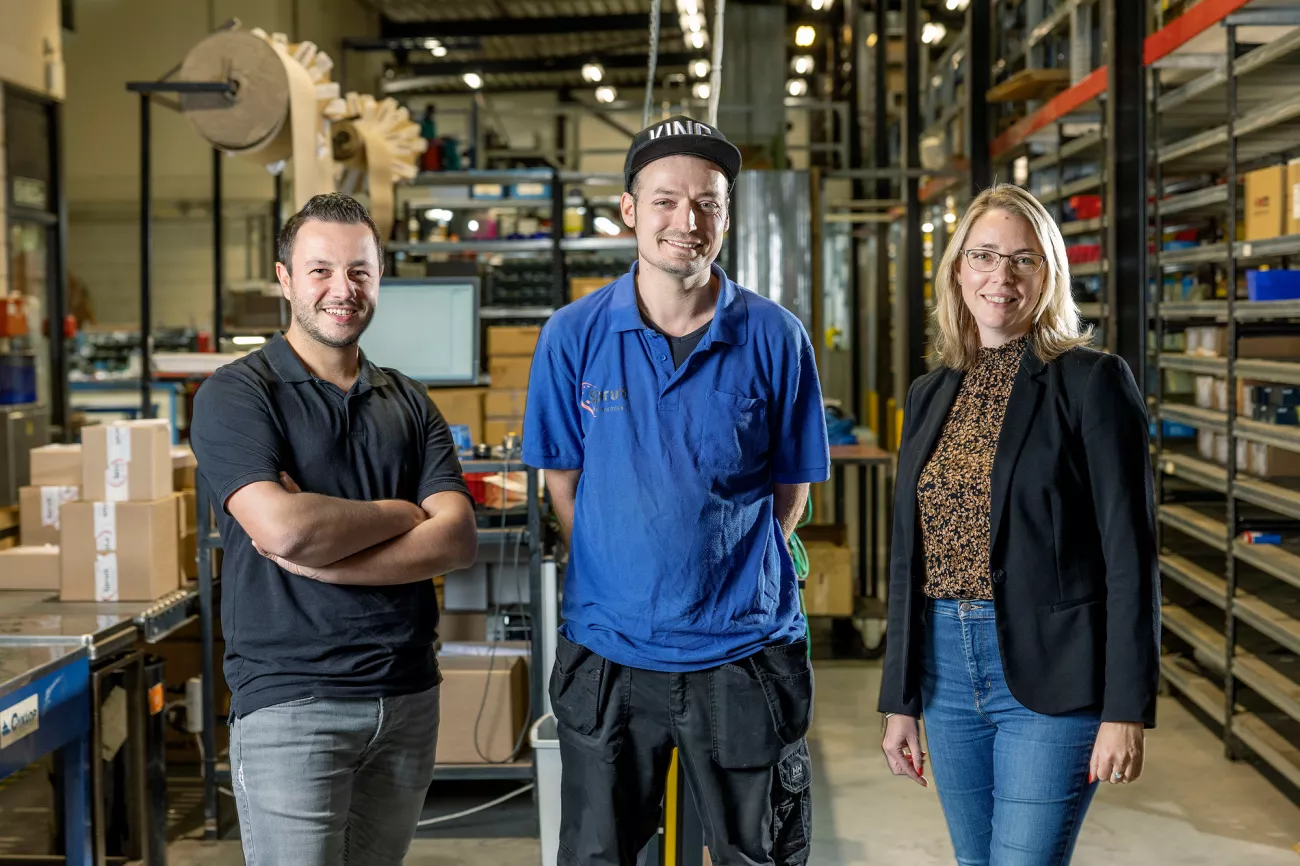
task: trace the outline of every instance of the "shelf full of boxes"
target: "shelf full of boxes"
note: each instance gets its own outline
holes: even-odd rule
[[[1165,681],[1220,725],[1230,754],[1255,757],[1291,783],[1300,786],[1300,463],[1300,272],[1289,267],[1300,250],[1300,163],[1289,160],[1300,153],[1300,10],[1227,2],[1221,24],[1163,56],[1152,70],[1151,148],[1153,241],[1151,245],[1153,378],[1158,534],[1164,597]],[[1218,57],[1210,69],[1178,62],[1179,51]]]
[[[994,85],[988,93],[989,101],[1005,105],[990,150],[997,176],[1027,188],[1052,212],[1063,234],[1075,298],[1083,321],[1097,325],[1097,343],[1106,344],[1107,221],[1104,194],[1106,183],[1105,113],[1099,100],[1106,88],[1106,67],[1096,67],[1094,44],[1101,44],[1101,4],[1094,0],[1063,0],[1050,7],[1032,4],[1001,5],[994,31],[1002,41],[994,55],[1003,58],[994,66]],[[1069,67],[1058,65],[1063,57],[1069,59]]]

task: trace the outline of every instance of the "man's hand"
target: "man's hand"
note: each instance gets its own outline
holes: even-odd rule
[[[252,542],[255,549],[259,554],[275,563],[282,569],[296,575],[311,579],[319,579],[322,569],[308,567],[291,562],[284,558],[270,553],[261,548],[256,542]]]
[[[1115,784],[1136,781],[1142,773],[1144,760],[1144,725],[1139,722],[1102,722],[1098,731],[1090,764],[1089,782],[1106,781]]]
[[[293,494],[299,494],[303,492],[302,490],[287,472],[281,471],[280,476],[281,484],[288,493]]]
[[[924,777],[924,761],[926,754],[921,748],[919,723],[916,717],[898,714],[894,714],[887,719],[881,747],[892,773],[898,776],[906,776],[923,787],[928,787],[928,782]]]

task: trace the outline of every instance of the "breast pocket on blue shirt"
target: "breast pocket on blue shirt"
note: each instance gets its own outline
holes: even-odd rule
[[[704,467],[725,475],[753,471],[766,459],[770,438],[767,413],[767,401],[762,398],[752,398],[720,391],[712,391],[708,396],[700,430],[699,451]]]

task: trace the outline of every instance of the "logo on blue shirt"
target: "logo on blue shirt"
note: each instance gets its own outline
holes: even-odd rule
[[[612,411],[627,411],[628,393],[626,386],[615,389],[603,389],[598,386],[587,382],[582,382],[579,406],[596,418],[597,413]]]

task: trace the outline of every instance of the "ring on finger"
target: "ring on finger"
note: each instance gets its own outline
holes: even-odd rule
[[[1118,783],[1124,780],[1124,775],[1121,771],[1117,770],[1113,770],[1111,777],[1111,781],[1114,783]]]

